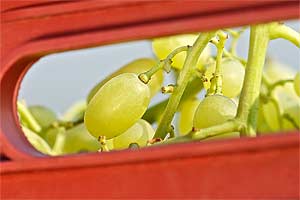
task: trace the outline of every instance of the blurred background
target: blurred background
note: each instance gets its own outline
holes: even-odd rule
[[[74,103],[80,100],[84,100],[92,87],[114,71],[135,59],[145,57],[154,57],[154,54],[152,53],[151,40],[143,40],[103,46],[95,48],[84,49],[48,55],[42,58],[32,66],[23,79],[20,89],[18,98],[25,100],[28,105],[43,105],[48,107],[60,114],[66,110]],[[289,42],[280,39],[271,42],[268,49],[268,56],[276,59],[294,69],[299,71],[300,63],[300,53],[299,49]],[[249,28],[240,39],[238,44],[237,51],[242,58],[247,58],[249,38]],[[297,20],[285,22],[287,25],[299,31],[300,29],[300,22]],[[154,99],[152,104],[159,101],[167,97],[159,93]],[[166,83],[173,82],[170,78],[165,78]],[[212,47],[213,51],[216,48]]]

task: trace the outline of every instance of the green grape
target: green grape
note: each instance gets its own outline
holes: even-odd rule
[[[240,137],[240,133],[238,132],[229,132],[231,133],[226,133],[219,135],[214,136],[203,139],[202,141],[218,140],[228,139],[233,138],[238,138]]]
[[[39,151],[45,154],[52,155],[52,151],[50,147],[45,140],[36,133],[32,131],[28,128],[24,126],[22,126],[22,129],[26,137],[32,146]]]
[[[38,123],[42,128],[46,128],[52,124],[57,118],[55,113],[50,109],[44,106],[36,105],[32,106],[29,106],[29,110]]]
[[[179,128],[179,131],[181,135],[184,135],[191,131],[193,126],[193,121],[194,115],[198,106],[200,102],[197,98],[192,98],[194,99],[189,99],[183,102],[180,108]]]
[[[108,139],[115,137],[126,131],[129,128],[139,119],[140,119],[145,112],[150,102],[150,91],[148,86],[141,81],[139,79],[137,75],[133,73],[124,73],[113,78],[102,86],[90,102],[87,107],[84,118],[84,122],[89,132],[95,137],[104,136]]]
[[[291,119],[283,118],[283,130],[289,131],[299,129],[300,125],[300,105],[298,104],[299,105],[294,105],[286,109],[285,110],[283,116],[285,115],[289,115],[287,116]]]
[[[90,135],[86,128],[84,124],[82,123],[72,128],[67,130],[64,134],[64,137],[63,142],[60,143],[59,148],[57,144],[56,149],[56,151],[60,153],[61,154],[67,154],[83,152],[95,152],[100,149],[100,144],[97,140],[97,139]]]
[[[187,34],[183,35],[179,35],[166,37],[158,38],[153,39],[152,46],[154,52],[156,56],[160,59],[164,59],[174,50],[179,47],[188,45],[192,46],[193,44],[196,40],[198,36],[197,34]],[[183,66],[186,56],[186,52],[182,52],[178,54],[172,59],[172,66],[177,69],[181,69]],[[209,58],[210,54],[210,47],[206,46],[199,59],[197,65],[198,68],[201,69],[208,58]]]
[[[264,119],[266,123],[270,129],[269,133],[277,131],[279,131],[281,126],[280,125],[280,114],[277,109],[276,106],[277,105],[273,103],[275,102],[269,101],[265,103],[262,103],[261,108],[262,106],[262,111]]]
[[[265,76],[268,81],[272,84],[276,82],[281,80],[294,79],[296,71],[291,68],[290,67],[276,61],[272,60],[267,60],[265,68]],[[282,114],[284,110],[293,105],[299,104],[300,99],[299,98],[296,93],[294,87],[292,83],[287,83],[283,86],[280,86],[275,88],[272,94],[272,95],[279,103]]]
[[[204,98],[200,103],[195,113],[193,124],[195,128],[202,129],[200,128],[205,128],[223,123],[228,120],[234,118],[236,114],[237,108],[236,104],[229,98],[221,95],[212,95]]]
[[[42,128],[26,106],[25,103],[18,101],[17,104],[17,108],[20,121],[21,124],[25,126],[31,130],[36,133],[40,133],[42,129]]]
[[[262,105],[263,113],[266,123],[270,130],[267,132],[274,132],[282,130],[293,130],[296,128],[290,121],[283,117],[284,115],[288,115],[292,120],[296,122],[299,118],[299,113],[297,113],[300,108],[300,100],[296,93],[293,83],[287,83],[282,86],[276,87],[272,92],[272,98],[274,98],[278,105],[278,109],[276,109],[274,102],[271,102],[266,105]],[[293,79],[295,75],[296,71],[289,67],[281,63],[274,60],[268,59],[264,69],[264,73],[266,78],[271,85],[278,81],[283,80]]]
[[[296,72],[296,71],[289,66],[288,66],[273,59],[267,59],[266,62],[264,69],[264,72],[267,79],[269,83],[274,83],[280,80],[291,79],[293,79]]]
[[[110,150],[114,150],[113,139],[114,138],[107,140],[106,139],[106,144],[108,149]]]
[[[54,145],[58,134],[65,133],[65,128],[63,127],[54,127],[49,129],[45,132],[45,136],[44,137],[47,142],[50,146],[51,147],[55,146]]]
[[[114,149],[124,149],[128,148],[131,143],[136,143],[141,147],[146,146],[148,140],[151,139],[154,135],[154,131],[150,124],[146,121],[142,119],[140,119],[131,127],[123,133],[120,135],[112,139],[113,141],[113,145]]]
[[[296,93],[300,98],[300,72],[298,72],[295,77],[294,82],[294,88]]]
[[[223,95],[228,97],[231,98],[238,96],[240,93],[242,88],[245,71],[244,66],[237,60],[229,58],[224,58],[221,63],[222,73],[222,91]],[[205,77],[209,80],[212,78],[215,71],[215,62],[211,64],[210,64],[207,69],[205,73]],[[210,81],[206,81],[208,82],[204,82],[204,86],[206,90],[210,88]]]
[[[108,81],[112,78],[123,73],[132,73],[139,74],[147,71],[153,67],[157,64],[157,60],[150,58],[141,58],[136,60],[135,60],[127,64],[106,78],[95,86],[94,87],[90,92],[88,96],[87,101],[89,102],[99,89]],[[159,70],[153,75],[148,83],[149,89],[150,87],[151,97],[152,97],[159,91],[160,91],[163,80],[164,79],[163,74],[163,70]]]
[[[62,120],[64,121],[75,122],[83,119],[84,115],[87,105],[86,101],[84,100],[74,103],[63,115]]]
[[[295,90],[294,85],[292,82],[283,85],[275,88],[272,93],[272,97],[278,102],[280,110],[280,113],[287,114],[293,110],[290,108],[294,108],[295,110],[299,109],[300,105],[300,99]],[[266,77],[271,84],[281,80],[293,79],[295,78],[296,70],[293,69],[283,64],[273,60],[268,60],[265,67],[265,73]],[[292,119],[296,122],[299,117],[299,116],[292,114],[291,115]],[[284,129],[290,129],[286,127],[284,127],[286,123],[282,125]]]
[[[257,125],[257,132],[260,134],[270,133],[272,132],[270,127],[268,125],[265,119],[263,112],[263,108],[262,108],[264,104],[262,103],[264,102],[260,102],[259,108],[258,108]]]

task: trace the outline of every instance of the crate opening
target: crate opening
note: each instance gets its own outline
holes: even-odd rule
[[[113,120],[119,119],[105,109],[106,114],[98,115],[112,117],[110,122],[103,120],[98,124],[103,124],[103,129],[110,127],[113,131],[108,130],[106,138],[95,136],[97,127],[95,114],[90,114],[91,122],[84,123],[84,115],[89,103],[93,101],[96,109],[102,105],[97,105],[95,96],[100,89],[112,78],[123,73],[133,73],[140,74],[149,70],[165,58],[176,48],[182,46],[192,45],[198,36],[197,32],[182,35],[116,44],[52,54],[43,57],[32,66],[25,75],[20,86],[17,106],[22,129],[32,145],[43,153],[51,155],[58,155],[89,152],[120,150],[128,148],[138,148],[161,141],[157,138],[153,137],[162,117],[169,98],[177,86],[178,76],[184,63],[186,51],[190,51],[189,47],[185,48],[173,58],[171,62],[164,62],[164,68],[157,71],[147,85],[148,91],[137,98],[151,99],[147,110],[133,108],[126,113],[117,113],[120,117],[120,129]],[[258,130],[260,134],[266,133],[287,131],[299,129],[300,102],[294,89],[293,81],[288,81],[270,92],[267,91],[277,82],[294,78],[297,71],[299,72],[299,52],[295,46],[284,40],[276,40],[270,42],[268,50],[264,73],[266,83],[262,85],[258,117]],[[196,109],[200,110],[199,106],[208,91],[213,88],[217,52],[215,44],[209,43],[203,51],[195,67],[195,75],[189,83],[171,123],[174,129],[168,130],[167,137],[184,135],[191,131],[194,126]],[[248,52],[250,31],[248,26],[231,29],[224,29],[224,33],[228,34],[229,38],[226,42],[222,60],[222,91],[227,100],[219,99],[212,101],[220,101],[220,107],[226,107],[225,111],[230,115],[235,115],[243,82]],[[111,111],[118,110],[118,106],[113,106],[109,99],[116,100],[115,96],[124,95],[118,99],[132,106],[133,102],[126,102],[126,98],[132,101],[131,88],[127,91],[122,90],[126,84],[132,82],[133,77],[129,74],[119,87],[111,86],[112,96],[100,101],[111,107]],[[202,140],[240,137],[240,132],[231,132],[218,136],[206,138]],[[299,21],[290,21],[285,24],[299,31]],[[130,119],[135,117],[129,123],[121,117],[127,114]],[[235,46],[234,34],[241,34]],[[204,118],[199,126],[203,123],[214,124]],[[145,105],[137,100],[137,106]],[[233,105],[232,111],[228,108]],[[117,131],[124,130],[122,134]],[[171,69],[170,73],[165,72]],[[99,132],[103,131],[98,127]],[[125,130],[126,126],[130,127]]]

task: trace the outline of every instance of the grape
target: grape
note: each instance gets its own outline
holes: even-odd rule
[[[133,73],[124,73],[113,78],[101,87],[99,90],[89,103],[84,118],[84,122],[89,132],[95,137],[104,136],[108,139],[118,136],[132,126],[136,121],[142,117],[146,110],[150,101],[150,91],[148,86],[141,81],[139,79],[137,75]]]
[[[244,66],[237,60],[229,58],[224,58],[226,59],[222,59],[221,66],[220,65],[222,72],[222,91],[223,95],[228,97],[231,98],[235,97],[240,94],[242,88],[245,71]],[[209,81],[213,76],[214,71],[215,73],[215,62],[211,64],[210,64],[207,69],[205,73],[205,77],[206,77],[208,81],[203,83],[206,90],[210,88],[210,81]]]
[[[36,133],[40,133],[42,129],[43,128],[39,125],[37,121],[33,116],[29,110],[26,106],[25,103],[18,101],[17,104],[17,108],[20,121],[21,125],[23,125],[30,129],[31,130]]]
[[[295,123],[295,124],[293,124],[288,120],[284,118],[283,119],[283,130],[295,130],[296,128],[295,126],[296,125],[298,128],[300,127],[300,105],[298,104],[299,105],[294,105],[286,109],[285,108],[284,115],[288,115]]]
[[[139,74],[147,71],[153,67],[157,64],[157,60],[150,58],[140,58],[129,63],[115,72],[99,83],[91,90],[88,96],[87,101],[89,102],[91,99],[102,86],[108,81],[112,78],[123,73],[132,73]],[[153,75],[148,83],[149,89],[150,87],[151,97],[152,97],[159,91],[160,91],[163,80],[164,79],[163,74],[163,70],[159,70]]]
[[[84,100],[74,103],[63,115],[62,120],[65,121],[71,121],[75,122],[83,119],[84,115],[87,105],[86,101]]]
[[[195,113],[194,119],[193,123],[195,128],[202,129],[200,128],[205,128],[223,123],[228,120],[234,118],[236,114],[237,108],[236,104],[229,98],[221,95],[212,95],[204,98],[200,103]]]
[[[123,133],[120,135],[112,139],[113,141],[113,145],[114,149],[123,149],[128,148],[131,143],[136,143],[141,147],[146,146],[148,140],[151,139],[154,135],[154,131],[150,124],[146,121],[142,119],[140,119],[131,127]]]
[[[265,75],[267,79],[270,83],[274,83],[280,80],[291,79],[293,79],[296,72],[295,70],[294,70],[290,67],[273,59],[267,59],[266,62],[264,69]]]
[[[283,86],[280,86],[275,88],[272,94],[272,96],[278,103],[280,108],[280,112],[283,113],[287,114],[293,110],[292,107],[296,110],[300,109],[300,99],[297,94],[295,90],[294,85],[293,83],[287,83]],[[296,70],[294,70],[288,66],[285,65],[277,61],[273,60],[267,60],[265,68],[265,74],[267,78],[270,83],[274,83],[281,80],[294,79],[295,77]],[[292,118],[297,121],[300,117],[294,114],[291,114]]]
[[[259,108],[258,108],[257,125],[257,131],[259,134],[270,133],[272,132],[270,127],[268,125],[265,119],[263,111],[263,102],[260,102]]]
[[[267,60],[265,68],[265,76],[268,81],[272,84],[278,81],[282,80],[293,79],[295,75],[296,71],[285,65],[274,60]],[[275,88],[272,94],[272,95],[279,103],[282,112],[289,107],[293,105],[299,104],[299,98],[296,93],[294,87],[292,83],[287,83],[283,86],[280,86]]]
[[[164,59],[174,50],[179,47],[188,45],[192,46],[196,39],[197,39],[198,35],[194,34],[187,34],[183,35],[179,35],[166,37],[158,38],[153,39],[152,46],[153,50],[155,54],[160,60]],[[186,52],[182,52],[178,54],[172,59],[172,66],[176,68],[177,69],[181,69],[183,66],[185,60],[186,54]],[[203,66],[206,61],[210,55],[210,50],[209,46],[206,46],[201,55],[198,61],[197,66],[201,70]]]
[[[113,143],[113,139],[109,139],[111,140],[106,140],[106,145],[109,150],[113,150],[114,148]]]
[[[50,146],[51,147],[55,146],[54,145],[58,134],[63,133],[65,133],[65,128],[63,127],[53,127],[55,128],[51,128],[47,130],[44,137],[46,141],[47,141]]]
[[[31,113],[38,123],[42,128],[46,128],[51,125],[55,120],[56,122],[56,114],[50,109],[44,106],[36,105],[32,106],[29,106],[28,108]]]
[[[294,82],[294,88],[296,93],[300,98],[300,72],[298,72],[295,77]]]
[[[32,146],[39,151],[45,154],[52,155],[52,151],[50,147],[45,140],[36,133],[32,131],[28,128],[24,126],[22,126],[22,129],[26,137]]]
[[[189,99],[183,102],[180,109],[179,127],[179,131],[181,135],[184,135],[191,131],[193,126],[193,120],[195,112],[200,102],[197,98],[192,98],[194,99]]]
[[[277,112],[276,105],[271,101],[267,101],[269,102],[264,103],[261,105],[264,118],[266,123],[270,129],[270,132],[274,132],[280,130],[280,123],[279,119],[280,113]]]
[[[82,152],[95,152],[100,149],[100,144],[97,140],[97,139],[90,135],[86,128],[84,124],[82,123],[72,128],[67,130],[64,134],[64,138],[63,142],[59,145],[59,149],[58,147],[56,147],[56,151],[57,151],[61,154],[66,154]]]

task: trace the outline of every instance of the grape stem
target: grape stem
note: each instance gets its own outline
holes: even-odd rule
[[[28,124],[29,128],[35,132],[40,132],[42,129],[38,122],[36,120],[33,116],[28,108],[22,103],[18,101],[17,104],[17,108],[20,115],[21,119],[23,118]]]
[[[300,128],[294,118],[293,118],[288,114],[286,113],[282,115],[282,117],[289,121],[295,128],[299,130]]]
[[[211,81],[212,82],[207,95],[211,95],[216,94],[222,95],[222,69],[221,65],[224,47],[225,45],[225,41],[227,40],[228,36],[228,35],[221,31],[217,33],[219,39],[217,41],[215,38],[210,41],[217,47],[217,52],[216,63],[215,72],[213,77]]]
[[[192,77],[191,78],[185,90],[184,89],[184,94],[183,94],[178,107],[179,109],[182,102],[183,102],[191,97],[196,95],[203,87],[202,81],[203,83],[203,77],[202,73],[197,70],[196,70]],[[149,122],[149,123],[153,123],[159,119],[161,117],[164,110],[168,102],[168,99],[165,100],[149,108],[145,113],[142,118]]]
[[[213,126],[199,130],[193,130],[186,135],[174,138],[168,140],[163,142],[163,144],[168,144],[172,143],[185,142],[192,140],[196,140],[200,141],[213,136],[222,135],[220,134],[236,131],[241,131],[245,128],[245,124],[239,121],[234,119],[235,120],[230,120],[222,124]]]
[[[229,52],[234,56],[237,56],[236,50],[237,46],[237,43],[241,35],[246,29],[246,27],[243,27],[243,28],[237,31],[230,29],[225,29],[225,31],[226,31],[231,35],[232,39],[230,48]]]
[[[239,62],[245,66],[246,66],[247,62],[246,60],[240,57],[229,52],[225,49],[223,51],[224,56],[234,59],[238,60]]]
[[[291,42],[298,47],[300,47],[300,33],[299,33],[291,28],[287,26],[282,23],[275,22],[270,24],[270,34],[269,32],[270,38],[271,40],[279,38],[283,38]]]
[[[202,33],[197,39],[191,48],[188,48],[186,59],[183,67],[178,77],[176,85],[173,92],[170,97],[166,108],[163,113],[161,120],[155,133],[154,138],[160,138],[164,139],[168,131],[167,131],[171,125],[171,122],[177,109],[185,89],[194,73],[198,59],[200,55],[208,43],[215,34],[217,32],[213,31],[213,32]]]
[[[287,83],[291,83],[295,80],[291,79],[288,79],[284,80],[280,80],[268,86],[269,95],[271,95],[275,88],[279,86],[283,86]]]
[[[189,46],[182,46],[177,48],[168,55],[165,59],[161,60],[153,67],[149,70],[143,73],[142,73],[138,76],[141,81],[146,84],[150,81],[151,77],[159,70],[165,68],[167,72],[169,72],[171,68],[172,58],[176,56],[179,53],[185,51],[189,51],[187,50],[191,47]]]
[[[246,129],[240,133],[243,135],[249,136],[251,137],[256,136],[256,127],[259,98],[260,89],[261,85],[262,75],[266,54],[269,41],[269,24],[253,25],[250,31],[250,44],[248,54],[248,61],[246,67],[246,69],[243,86],[240,97],[236,119],[237,119],[247,124]]]
[[[99,135],[98,140],[100,144],[100,150],[99,148],[98,152],[109,152],[109,149],[106,143],[106,137],[104,136],[100,136]]]

